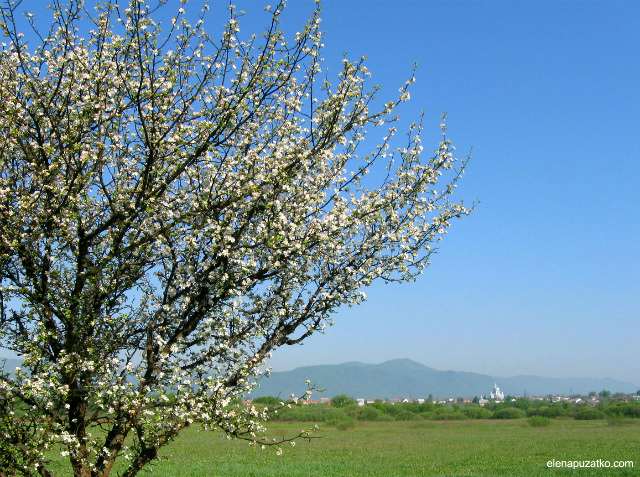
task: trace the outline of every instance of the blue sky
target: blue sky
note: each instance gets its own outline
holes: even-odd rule
[[[417,60],[419,64],[410,105],[401,112],[410,121],[425,109],[425,150],[435,149],[440,113],[448,111],[448,133],[462,157],[473,146],[471,164],[459,188],[459,197],[481,201],[473,215],[453,224],[424,275],[414,285],[374,285],[367,290],[368,303],[336,312],[333,327],[301,345],[277,350],[271,362],[275,372],[313,364],[332,364],[355,360],[374,364],[393,358],[410,358],[437,369],[467,371],[503,376],[526,374],[559,377],[612,377],[640,384],[638,357],[640,338],[640,91],[640,29],[640,2],[516,1],[324,1],[322,18],[328,64],[347,52],[351,59],[366,54],[372,82],[383,87],[381,98],[392,99]],[[289,5],[291,19],[303,17],[311,2],[299,1]]]
[[[323,0],[326,64],[337,66],[345,51],[352,60],[366,54],[372,84],[382,85],[381,100],[394,100],[417,60],[418,66],[411,102],[401,109],[402,118],[412,122],[425,110],[425,151],[436,149],[441,113],[448,111],[448,133],[462,158],[473,147],[473,158],[459,188],[458,198],[482,201],[472,215],[454,223],[424,275],[416,283],[401,285],[375,285],[366,290],[369,300],[360,307],[341,309],[334,316],[335,326],[297,346],[277,349],[270,363],[276,372],[313,364],[333,364],[355,360],[373,364],[396,358],[409,358],[437,369],[467,371],[500,376],[527,374],[556,377],[612,377],[640,384],[639,348],[640,340],[640,91],[640,29],[640,2],[604,1],[421,1]],[[285,19],[286,29],[298,30],[313,9],[312,0],[291,0]],[[239,23],[243,34],[263,29],[254,16],[248,16]],[[223,5],[214,0],[209,24],[220,25]],[[261,10],[266,1],[236,0],[237,7]]]

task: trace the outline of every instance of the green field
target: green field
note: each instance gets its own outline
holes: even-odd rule
[[[194,428],[188,429],[165,450],[172,458],[154,465],[153,475],[160,476],[386,476],[458,475],[479,476],[574,476],[593,475],[640,476],[640,421],[610,427],[606,421],[555,420],[549,427],[531,427],[523,420],[418,421],[363,422],[348,430],[340,430],[335,426],[322,426],[323,439],[298,442],[295,447],[285,446],[283,456],[277,456],[273,448],[262,449],[249,447],[246,442],[222,439],[220,434],[199,432]],[[551,459],[573,461],[584,460],[633,461],[633,469],[588,469],[546,468]],[[297,423],[269,423],[269,434],[273,436],[291,435],[305,426]]]

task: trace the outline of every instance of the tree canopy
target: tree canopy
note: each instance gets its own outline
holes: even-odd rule
[[[344,394],[340,394],[335,396],[331,399],[332,405],[336,407],[345,407],[357,403],[357,400],[354,398]]]
[[[132,476],[149,464],[183,427],[197,420],[206,429],[220,429],[228,436],[260,441],[264,412],[231,404],[254,386],[267,357],[277,347],[299,343],[331,322],[332,313],[342,305],[359,304],[365,297],[362,289],[376,280],[407,282],[419,274],[453,218],[468,214],[471,209],[449,199],[467,163],[456,159],[446,134],[424,160],[420,121],[411,125],[402,141],[396,139],[396,106],[409,99],[410,78],[400,89],[398,97],[374,110],[377,88],[367,88],[364,60],[345,61],[332,84],[322,66],[319,4],[299,32],[287,39],[281,29],[283,2],[269,9],[263,33],[242,38],[239,11],[229,5],[226,23],[217,37],[206,26],[207,6],[191,19],[183,6],[163,25],[160,13],[175,7],[162,0],[86,3],[81,0],[53,1],[49,31],[40,31],[32,13],[25,16],[32,28],[23,36],[17,18],[34,2],[3,0],[1,22],[0,87],[0,346],[23,359],[21,369],[0,371],[0,475],[53,475],[46,450],[61,444],[75,476],[107,476],[120,457],[126,462],[122,476]],[[368,131],[380,132],[378,147],[364,141]]]

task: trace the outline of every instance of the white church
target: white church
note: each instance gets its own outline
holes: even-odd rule
[[[499,387],[495,384],[492,392],[490,396],[495,401],[504,401],[504,393],[500,391]]]

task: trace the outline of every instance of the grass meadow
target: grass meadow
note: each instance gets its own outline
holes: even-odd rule
[[[152,475],[169,477],[226,476],[446,476],[640,476],[640,422],[636,419],[615,427],[604,421],[555,420],[548,427],[531,427],[526,419],[508,420],[412,421],[361,422],[352,427],[324,425],[319,433],[325,438],[297,442],[294,448],[288,443],[279,457],[274,448],[261,449],[249,446],[246,442],[224,440],[219,434],[199,432],[195,426],[186,430],[164,451],[172,457],[155,465]],[[574,461],[584,460],[621,461],[633,461],[633,468],[619,469],[596,469],[547,468],[547,461]],[[270,436],[293,435],[307,423],[271,423],[268,427]]]

